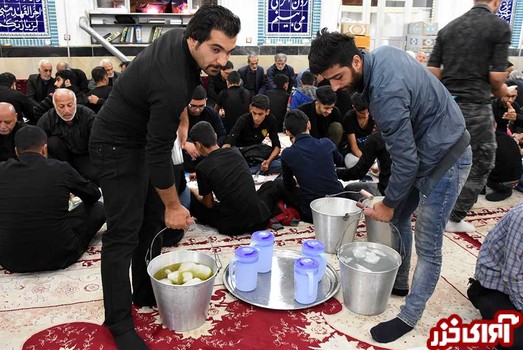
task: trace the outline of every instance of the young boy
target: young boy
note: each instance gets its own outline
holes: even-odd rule
[[[284,124],[285,132],[290,138],[292,146],[284,149],[281,156],[284,193],[283,198],[284,202],[298,210],[303,221],[312,222],[312,215],[310,207],[311,202],[328,194],[335,194],[343,191],[343,185],[338,181],[334,163],[342,161],[342,156],[338,151],[336,145],[328,138],[316,139],[309,134],[310,124],[308,117],[300,110],[295,109],[290,111],[286,114]],[[294,176],[297,181],[297,188]]]

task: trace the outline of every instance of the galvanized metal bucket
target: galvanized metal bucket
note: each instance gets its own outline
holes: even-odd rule
[[[379,314],[385,311],[394,284],[398,269],[402,262],[401,256],[393,249],[380,243],[362,242],[352,242],[342,246],[337,253],[340,264],[342,290],[343,294],[344,304],[350,311],[363,315],[374,315]],[[379,271],[372,271],[360,269],[353,263],[351,259],[354,248],[363,247],[375,250],[379,250],[389,257],[390,267]]]
[[[215,278],[222,266],[218,257],[214,253],[214,257],[202,252],[192,251],[172,251],[156,257],[149,262],[147,267],[158,308],[163,324],[166,328],[177,331],[187,331],[195,329],[201,326],[206,321],[214,285]],[[183,262],[192,262],[205,265],[212,269],[213,273],[211,277],[206,280],[196,284],[190,285],[174,285],[161,282],[152,276],[159,270],[170,265]],[[151,244],[151,252],[154,241]],[[156,238],[163,230],[154,237]]]
[[[353,241],[358,225],[359,220],[361,216],[362,209],[356,205],[357,202],[346,198],[334,197],[327,197],[317,199],[311,202],[310,206],[311,208],[316,237],[316,239],[324,243],[325,247],[325,252],[330,253],[335,253],[340,246],[346,243]]]

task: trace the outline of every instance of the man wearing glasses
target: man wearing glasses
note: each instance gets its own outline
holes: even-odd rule
[[[220,148],[226,140],[226,131],[219,115],[213,108],[206,106],[207,94],[203,86],[200,85],[196,87],[193,93],[192,98],[187,108],[189,120],[189,131],[197,123],[201,121],[206,121],[211,124],[217,136],[217,144]],[[184,164],[184,170],[187,172],[194,172],[196,164],[201,160],[202,156],[189,137],[183,148]]]
[[[46,98],[49,94],[53,93],[55,89],[54,84],[55,80],[52,76],[52,63],[48,60],[44,59],[39,62],[38,69],[38,74],[31,74],[28,79],[27,86],[27,95],[37,104]]]

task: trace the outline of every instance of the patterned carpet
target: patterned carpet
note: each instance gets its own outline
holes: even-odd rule
[[[478,227],[473,235],[446,233],[444,241],[444,259],[441,279],[421,321],[412,332],[395,342],[380,347],[370,339],[369,329],[377,323],[395,317],[404,299],[392,295],[386,312],[376,316],[362,316],[351,312],[343,304],[341,288],[335,297],[316,307],[293,311],[278,311],[262,309],[238,300],[227,291],[223,283],[222,272],[216,277],[208,320],[200,328],[187,332],[174,332],[163,328],[157,310],[145,308],[134,310],[135,321],[138,331],[152,349],[356,349],[402,349],[424,347],[430,330],[441,318],[457,314],[467,323],[480,316],[465,297],[467,280],[473,274],[478,250],[487,232],[510,208],[523,199],[523,194],[517,193],[502,203],[489,203],[482,196],[466,220]],[[2,349],[58,349],[62,350],[97,349],[116,349],[106,329],[100,326],[103,321],[103,308],[100,271],[100,242],[102,231],[97,235],[90,248],[77,263],[67,269],[55,272],[28,274],[12,274],[4,270],[0,270],[0,344]],[[250,241],[248,235],[232,238],[217,234],[215,230],[194,224],[177,247],[171,249],[210,251],[210,241],[225,267],[229,263],[234,248]],[[288,227],[276,232],[276,249],[299,249],[302,240],[314,237],[314,226],[302,223],[297,227]],[[356,240],[365,240],[365,226],[360,220]],[[335,254],[330,254],[329,263],[339,272],[339,266]]]

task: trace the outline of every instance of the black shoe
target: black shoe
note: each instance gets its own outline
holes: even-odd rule
[[[480,194],[485,195],[486,193],[486,186],[484,187],[483,188],[480,192]]]
[[[512,195],[512,191],[508,192],[493,192],[485,196],[485,197],[488,201],[492,201],[495,202],[504,200],[508,198]]]
[[[391,294],[394,295],[402,297],[404,297],[409,294],[409,289],[403,289],[393,288]]]

